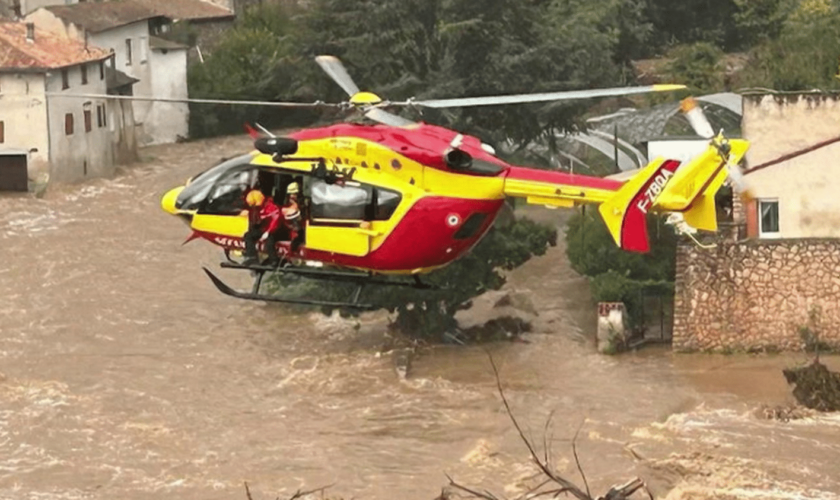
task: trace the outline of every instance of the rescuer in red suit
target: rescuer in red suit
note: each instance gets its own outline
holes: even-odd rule
[[[260,191],[255,189],[246,194],[246,203],[248,207],[249,229],[244,235],[245,245],[245,258],[244,265],[253,265],[259,263],[257,251],[257,241],[265,241],[265,246],[264,250],[268,255],[265,265],[277,265],[279,261],[276,248],[276,232],[281,224],[283,215],[280,209],[270,198],[266,198]]]

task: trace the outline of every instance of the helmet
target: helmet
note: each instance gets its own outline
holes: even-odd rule
[[[252,190],[247,194],[246,198],[246,202],[248,206],[261,206],[264,202],[265,197],[260,191],[256,190]]]
[[[287,194],[298,194],[299,192],[299,188],[297,183],[295,182],[294,182],[289,185],[287,190]]]

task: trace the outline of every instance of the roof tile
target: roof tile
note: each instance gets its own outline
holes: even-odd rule
[[[133,0],[117,0],[104,2],[85,2],[67,5],[56,5],[44,7],[60,19],[74,24],[92,33],[96,33],[161,16],[163,15],[140,2]]]
[[[135,0],[158,13],[174,20],[190,20],[209,19],[226,18],[233,17],[233,13],[229,10],[218,5],[204,0]]]
[[[34,42],[27,41],[27,28],[25,23],[5,21],[0,21],[0,71],[19,70],[42,70],[55,69],[108,58],[111,54],[98,47],[88,45],[87,48],[83,42],[72,40],[35,28],[34,33]]]

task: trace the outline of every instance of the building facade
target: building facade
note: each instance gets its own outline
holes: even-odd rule
[[[752,143],[746,157],[747,163],[746,178],[757,199],[744,206],[744,216],[749,236],[762,239],[819,238],[840,238],[840,199],[837,195],[839,169],[834,163],[840,154],[840,95],[821,94],[784,95],[760,94],[744,97],[743,131]]]
[[[41,28],[69,39],[105,48],[114,54],[114,69],[138,81],[132,89],[136,97],[187,98],[187,46],[151,40],[159,33],[167,30],[171,21],[139,1],[124,0],[118,2],[82,3],[41,8],[28,15],[26,19]],[[186,103],[157,102],[152,100],[134,100],[132,104],[138,142],[142,145],[169,143],[188,137],[188,125],[189,109]]]
[[[111,174],[115,165],[115,147],[126,134],[114,121],[123,118],[104,97],[84,99],[64,98],[63,94],[82,93],[104,96],[107,92],[105,69],[111,55],[100,48],[63,38],[37,28],[31,24],[12,22],[0,22],[0,139],[0,190],[26,191],[29,180],[46,173],[55,182],[72,182],[86,178]]]

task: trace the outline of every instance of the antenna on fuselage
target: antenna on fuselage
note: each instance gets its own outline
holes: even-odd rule
[[[268,130],[261,125],[259,123],[255,122],[256,127],[257,127],[264,133],[273,138],[277,137],[276,136]]]

